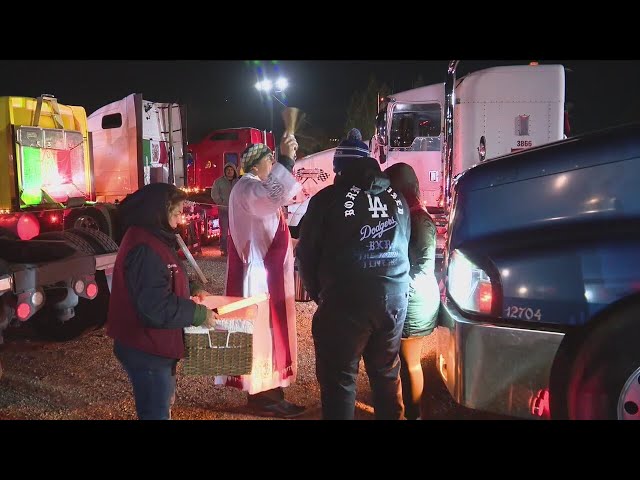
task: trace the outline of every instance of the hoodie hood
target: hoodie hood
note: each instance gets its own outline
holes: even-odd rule
[[[143,187],[125,198],[118,207],[118,215],[124,233],[131,226],[138,226],[146,229],[171,246],[177,246],[175,235],[177,232],[169,226],[168,215],[169,199],[182,193],[176,186],[164,183],[152,183]]]
[[[420,199],[420,192],[419,181],[414,169],[409,165],[403,162],[394,164],[385,170],[391,182],[391,186],[396,192],[400,192],[406,199],[410,208],[421,204]]]
[[[234,171],[234,175],[233,179],[237,179],[239,175],[238,174],[238,170],[236,165],[230,162],[226,162],[223,169],[223,176],[225,176],[224,172],[225,172],[227,167],[231,167]]]
[[[346,183],[357,186],[366,192],[375,195],[380,194],[390,186],[390,181],[386,174],[381,171],[377,160],[369,157],[363,157],[359,158],[351,158],[344,166],[340,174],[335,176],[335,183],[339,184]]]

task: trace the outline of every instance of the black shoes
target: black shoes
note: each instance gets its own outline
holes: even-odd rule
[[[296,405],[285,400],[269,405],[253,405],[249,404],[248,407],[250,409],[251,413],[257,416],[289,419],[294,418],[302,414],[307,410],[304,406]]]

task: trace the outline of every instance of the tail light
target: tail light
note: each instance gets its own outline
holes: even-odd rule
[[[16,314],[19,320],[23,321],[27,319],[31,316],[31,307],[29,303],[20,303],[19,305],[18,303],[16,310]]]
[[[78,279],[73,282],[73,290],[78,296],[92,300],[97,296],[98,291],[98,287],[93,278],[88,278],[87,277]]]
[[[16,315],[20,321],[26,321],[41,308],[45,300],[44,292],[40,289],[37,289],[21,293],[17,297],[16,305],[15,307]]]
[[[459,307],[464,310],[476,313],[488,314],[492,312],[493,292],[493,286],[489,277],[486,272],[472,262],[463,254],[456,249],[451,255],[448,267],[447,276],[447,290],[450,296]]]
[[[97,295],[98,291],[98,287],[96,283],[89,283],[86,288],[86,294],[89,299],[94,299]]]
[[[4,228],[14,233],[22,240],[29,240],[36,236],[40,233],[40,224],[37,217],[31,213],[18,213],[1,217],[0,218],[0,228]]]

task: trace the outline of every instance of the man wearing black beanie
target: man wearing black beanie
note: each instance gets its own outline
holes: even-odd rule
[[[316,355],[316,375],[320,385],[323,419],[353,419],[359,361],[363,357],[371,386],[376,419],[400,419],[404,415],[399,386],[399,352],[402,329],[406,313],[409,283],[408,241],[410,234],[409,208],[401,194],[392,190],[387,176],[382,172],[376,160],[368,156],[368,149],[357,129],[353,129],[336,149],[333,166],[336,176],[334,184],[323,189],[312,197],[302,223],[296,253],[304,286],[318,306],[313,319],[312,330]]]

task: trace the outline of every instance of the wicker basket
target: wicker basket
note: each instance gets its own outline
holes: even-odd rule
[[[241,329],[245,331],[217,330],[210,330],[198,327],[190,327],[185,329],[185,358],[183,364],[183,374],[188,375],[243,375],[251,373],[252,359],[253,335],[250,327]],[[244,323],[250,325],[251,321],[241,320],[235,322]]]

